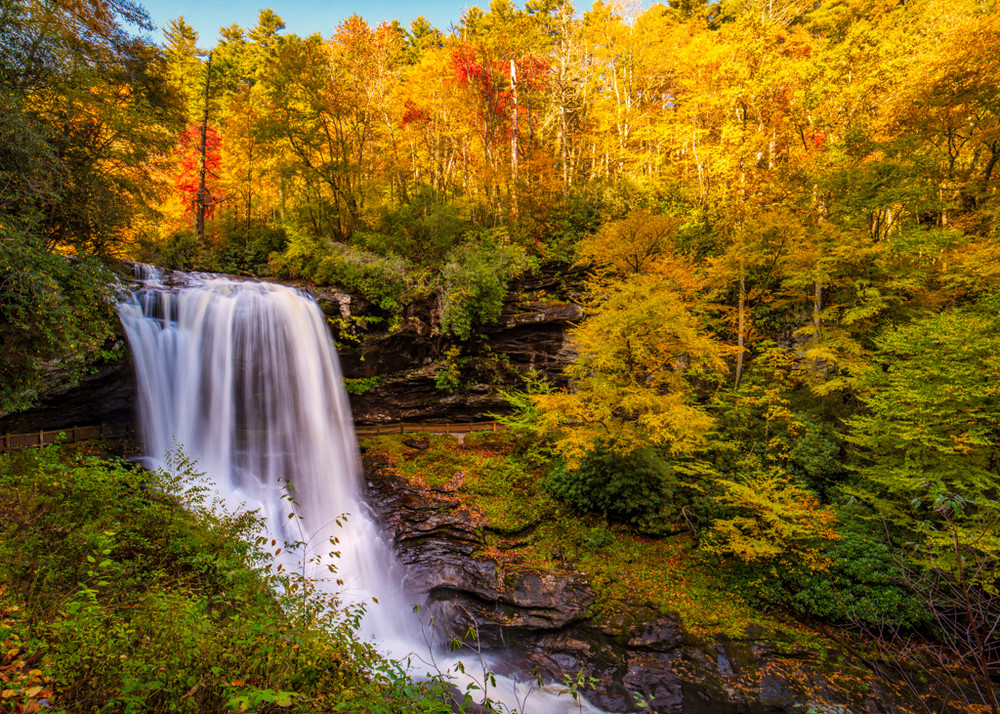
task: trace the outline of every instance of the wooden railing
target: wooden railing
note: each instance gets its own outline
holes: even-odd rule
[[[478,431],[499,431],[505,428],[496,421],[483,422],[435,423],[403,423],[366,426],[355,426],[355,433],[359,436],[374,436],[398,434],[415,433],[463,434]]]
[[[107,425],[78,427],[53,430],[44,430],[28,433],[0,435],[0,453],[26,448],[32,448],[57,443],[66,443],[98,439],[116,439],[134,436],[132,424]],[[359,436],[376,436],[396,434],[417,433],[463,434],[478,431],[497,431],[505,428],[496,421],[483,422],[441,423],[403,423],[368,426],[355,426],[355,433]]]
[[[29,433],[0,435],[0,452],[36,447],[57,443],[65,443],[98,439],[114,439],[132,436],[134,432],[131,424],[115,424],[109,425],[75,427],[52,430],[41,430]]]

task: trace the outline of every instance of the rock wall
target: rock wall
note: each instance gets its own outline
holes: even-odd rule
[[[484,419],[488,414],[505,411],[506,404],[498,395],[499,389],[522,386],[520,376],[533,370],[556,383],[563,381],[562,369],[575,357],[568,336],[569,329],[584,316],[576,284],[566,281],[566,273],[551,268],[540,276],[514,285],[496,324],[481,326],[478,336],[464,343],[441,333],[436,298],[409,306],[393,330],[384,329],[391,318],[363,299],[327,289],[314,292],[319,304],[331,320],[345,377],[352,381],[378,377],[378,383],[363,393],[350,396],[356,422],[370,424],[400,421],[460,421]],[[454,391],[442,388],[438,375],[442,370],[452,369],[461,385]],[[457,357],[448,355],[457,348]]]
[[[35,408],[22,412],[0,416],[0,433],[26,433],[44,429],[48,430],[105,424],[134,423],[136,390],[134,373],[129,355],[125,352],[120,359],[92,364],[90,373],[73,383],[57,382],[45,392]]]

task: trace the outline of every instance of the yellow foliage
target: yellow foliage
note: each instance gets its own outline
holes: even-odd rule
[[[580,262],[594,265],[600,273],[620,277],[643,273],[652,273],[660,262],[670,257],[674,244],[674,237],[679,221],[675,218],[653,214],[647,211],[635,211],[625,219],[608,222],[596,233],[582,240],[577,251]],[[694,271],[689,271],[690,276],[694,276]]]
[[[704,548],[710,553],[735,556],[747,564],[782,561],[804,564],[813,570],[823,570],[830,564],[818,551],[819,541],[840,539],[835,527],[837,518],[829,507],[821,505],[813,494],[794,483],[783,469],[775,467],[765,470],[755,470],[747,482],[724,480],[718,482],[726,491],[715,500],[736,510],[738,514],[728,519],[717,519],[712,526],[710,542]]]
[[[666,447],[672,453],[691,453],[702,443],[712,419],[691,397],[689,375],[696,371],[724,369],[718,344],[703,330],[699,320],[676,291],[656,277],[638,275],[622,282],[595,301],[590,317],[571,335],[579,356],[566,370],[572,386],[567,391],[533,396],[543,431],[559,435],[555,446],[572,464],[599,445],[624,454],[646,446]]]

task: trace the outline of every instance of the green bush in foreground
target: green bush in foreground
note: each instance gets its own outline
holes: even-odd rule
[[[54,448],[0,456],[0,589],[25,605],[24,625],[32,650],[46,653],[40,665],[51,676],[55,697],[51,711],[152,712],[181,711],[448,711],[430,684],[415,684],[355,634],[360,613],[344,607],[305,577],[277,575],[265,568],[267,541],[253,540],[259,525],[256,515],[216,516],[204,504],[204,489],[186,475],[175,477],[132,470],[123,465]]]

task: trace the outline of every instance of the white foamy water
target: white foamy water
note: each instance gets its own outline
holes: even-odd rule
[[[312,568],[324,573],[331,538],[336,538],[337,595],[346,603],[366,603],[361,636],[374,639],[388,655],[401,659],[412,653],[422,660],[429,660],[425,636],[402,587],[402,571],[361,499],[360,462],[348,400],[336,353],[321,311],[312,299],[289,287],[202,274],[174,274],[181,285],[165,286],[161,271],[143,267],[143,287],[120,305],[119,312],[132,350],[137,380],[140,428],[146,453],[153,466],[162,466],[169,452],[179,446],[211,480],[229,510],[252,509],[264,516],[269,537],[279,542],[305,541],[304,549],[286,555],[286,568],[318,555],[324,559]],[[543,691],[530,695],[529,712],[577,711],[577,702]],[[516,706],[513,681],[497,677],[496,695],[510,707]],[[458,659],[437,657],[443,669],[454,669]],[[295,507],[289,500],[288,482],[294,485]],[[468,680],[456,674],[460,690]],[[474,672],[479,662],[464,664]],[[338,516],[350,514],[338,527]],[[288,518],[293,509],[300,518]]]

